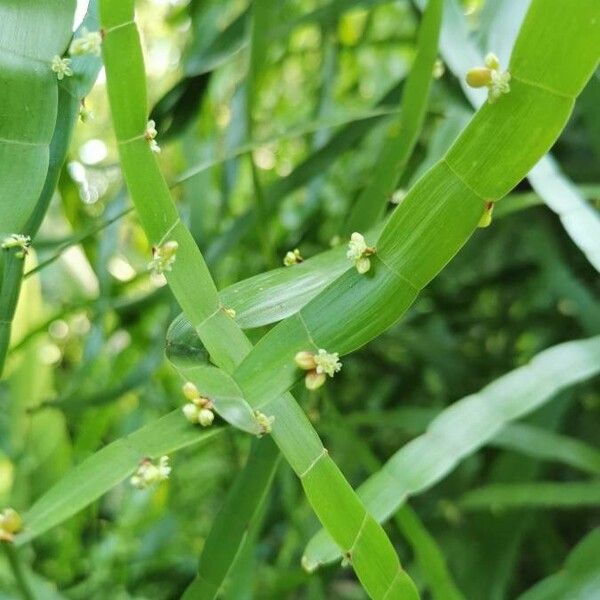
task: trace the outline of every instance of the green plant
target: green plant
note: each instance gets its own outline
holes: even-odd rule
[[[455,1],[415,2],[423,17],[407,2],[333,0],[311,8],[270,1],[190,3],[169,16],[173,27],[190,26],[190,53],[180,78],[149,111],[146,65],[133,0],[93,0],[73,39],[69,33],[76,3],[64,0],[53,12],[34,0],[23,13],[0,1],[5,21],[11,47],[0,54],[9,118],[0,128],[0,220],[3,239],[0,311],[0,365],[14,340],[1,399],[8,399],[1,457],[19,477],[0,487],[0,499],[13,502],[23,514],[22,530],[0,514],[0,534],[17,592],[27,599],[43,595],[51,578],[72,598],[122,593],[185,598],[302,597],[441,598],[500,598],[531,585],[530,576],[509,587],[519,547],[533,518],[497,523],[488,513],[549,507],[583,511],[600,503],[597,481],[600,459],[586,424],[566,430],[567,391],[581,385],[581,410],[594,411],[592,380],[600,366],[600,312],[583,266],[575,274],[561,253],[570,251],[552,224],[527,222],[543,202],[558,213],[568,234],[597,269],[597,212],[584,198],[597,196],[598,185],[575,187],[548,156],[598,63],[600,14],[596,1],[532,0],[526,13],[487,1],[479,19],[481,48],[475,46]],[[336,56],[360,56],[377,11],[403,6],[411,68],[371,105],[340,119],[330,111]],[[77,176],[64,165],[82,103],[98,74],[100,45],[122,179],[142,227],[138,228],[113,164],[100,164],[102,195],[116,198],[95,213],[80,208]],[[92,267],[95,291],[42,317],[38,284],[74,246]],[[295,72],[312,73],[311,53],[322,55],[322,75],[311,111],[291,98],[289,113],[304,110],[304,123],[277,134],[265,126],[280,101],[264,101],[263,90],[285,88],[271,69],[280,69],[293,90]],[[576,571],[591,580],[598,575],[587,559],[593,533],[567,559],[565,572],[542,581],[523,596],[577,593]],[[437,496],[437,511],[455,529],[466,515],[482,528],[488,555],[479,568],[467,537],[444,529],[420,497],[448,478],[452,500]],[[84,309],[90,314],[91,328],[59,370],[48,367],[59,343],[46,345],[46,330],[59,340],[69,315]],[[159,538],[175,534],[200,561],[161,556],[156,541],[142,536],[146,524],[169,506],[169,520],[152,531]],[[508,301],[510,318],[542,314],[544,326],[523,323],[507,359],[511,326],[489,323],[489,315],[504,314],[495,294],[516,287]],[[281,178],[269,174],[270,144],[303,138],[309,151],[296,153]],[[401,393],[420,400],[394,411],[387,404],[398,388],[390,364],[412,365]],[[59,211],[74,231],[62,237],[35,237],[44,217],[52,223]],[[439,40],[440,53],[477,111],[473,116],[452,76],[433,80]],[[485,66],[486,85],[502,85],[488,95],[463,83],[468,70]],[[108,576],[141,537],[135,574]],[[453,332],[469,322],[465,337],[486,333],[483,353],[461,346]],[[539,553],[536,580],[554,570],[567,552]],[[344,572],[317,569],[337,559],[352,567],[363,590]],[[531,232],[529,249],[509,252],[519,227]],[[482,292],[467,316],[457,294],[464,289]],[[100,565],[89,575],[77,559],[88,548]],[[168,498],[169,455],[181,451],[174,464],[176,492]],[[173,153],[157,156],[168,139],[197,157]],[[292,253],[291,267],[273,268],[284,248]],[[170,187],[161,171],[171,160],[178,165]],[[220,483],[228,488],[216,507],[209,490]],[[170,582],[153,583],[153,575],[180,569]],[[407,190],[389,211],[385,206],[397,186]],[[8,201],[17,184],[23,199],[15,212]],[[99,523],[105,523],[114,549],[104,549]],[[545,462],[568,474],[557,479],[543,472]],[[119,484],[129,478],[141,491],[129,496]],[[223,199],[217,208],[210,201],[215,178]],[[41,535],[60,525],[68,540]],[[535,192],[512,191],[527,176]],[[279,62],[309,56],[287,72]],[[33,543],[40,557],[57,555],[55,560],[33,559],[27,546]],[[289,199],[305,187],[305,199],[290,208]],[[533,268],[539,297],[526,285]],[[162,361],[162,337],[168,321],[166,361]],[[314,513],[324,528],[312,540]],[[215,132],[215,146],[204,145],[205,131]],[[448,264],[480,227],[474,243]],[[495,40],[500,58],[485,55]],[[334,211],[337,196],[344,197],[344,210]],[[31,97],[22,119],[20,98]],[[493,218],[504,238],[487,228]],[[272,525],[285,520],[285,537]],[[61,209],[50,202],[58,189]],[[114,251],[127,245],[127,260]],[[256,556],[270,556],[256,569]],[[333,233],[339,240],[323,250]],[[476,461],[490,461],[489,473]]]

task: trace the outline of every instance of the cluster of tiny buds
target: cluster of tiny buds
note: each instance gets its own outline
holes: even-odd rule
[[[31,239],[29,236],[20,234],[11,234],[3,239],[1,244],[1,248],[5,250],[18,249],[15,255],[19,258],[24,258],[27,253],[29,248],[31,244]]]
[[[153,247],[152,252],[153,257],[148,265],[148,269],[152,271],[156,275],[161,275],[167,272],[171,271],[173,265],[176,259],[176,255],[178,247],[178,243],[175,241],[168,241],[161,245]]]
[[[487,87],[488,91],[488,102],[491,104],[498,100],[502,95],[510,93],[510,84],[511,76],[509,72],[501,70],[498,57],[494,53],[489,53],[485,58],[485,67],[476,67],[469,70],[466,75],[466,81],[469,86],[476,88]]]
[[[151,151],[158,154],[162,151],[155,139],[158,133],[156,127],[155,121],[151,119],[147,123],[146,128],[144,134],[145,139],[149,142],[149,144]]]
[[[208,427],[213,423],[214,419],[213,404],[209,399],[202,396],[197,388],[193,383],[188,381],[183,385],[182,390],[184,395],[189,402],[185,404],[182,410],[184,415],[189,422],[193,424],[199,424],[203,427]]]
[[[359,274],[365,274],[370,270],[371,264],[369,257],[376,253],[376,249],[368,246],[363,235],[355,231],[351,236],[346,257],[353,261],[356,268]]]
[[[303,257],[302,257],[298,248],[296,248],[287,252],[284,257],[283,262],[284,266],[288,267],[303,262]]]
[[[86,29],[82,27],[81,35],[72,41],[69,47],[69,54],[72,56],[90,55],[99,56],[101,52],[102,38],[102,34],[98,31],[90,32]],[[56,55],[52,58],[51,65],[51,69],[56,75],[58,80],[62,80],[65,77],[69,77],[73,75],[73,71],[71,67],[71,58],[63,57]]]
[[[159,459],[158,464],[154,464],[148,457],[141,461],[135,474],[130,479],[130,484],[138,489],[146,489],[152,485],[168,479],[172,469],[169,464],[169,456],[163,456]]]
[[[321,387],[326,381],[326,376],[332,377],[341,370],[342,364],[339,360],[339,353],[329,353],[323,349],[319,349],[317,353],[306,351],[298,352],[295,356],[295,363],[301,369],[307,371],[305,378],[305,384],[308,390],[315,390]]]
[[[492,220],[492,215],[494,206],[494,202],[486,202],[484,207],[484,211],[478,223],[478,228],[486,228],[491,224]]]
[[[262,437],[263,435],[268,434],[272,432],[272,426],[274,422],[275,418],[274,416],[268,416],[261,412],[255,409],[254,414],[255,418],[260,430],[258,437]]]
[[[445,66],[443,62],[440,58],[437,58],[434,63],[432,74],[434,79],[439,79],[444,76],[445,70]]]

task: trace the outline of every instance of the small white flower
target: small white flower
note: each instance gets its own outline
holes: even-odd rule
[[[287,252],[283,260],[283,264],[286,266],[291,266],[303,262],[303,257],[302,257],[298,248],[294,248],[296,249]]]
[[[147,123],[146,128],[144,135],[145,139],[149,142],[149,144],[151,151],[158,154],[162,151],[155,139],[158,133],[156,127],[155,121],[150,119]]]
[[[162,456],[159,460],[158,465],[156,465],[149,459],[142,460],[135,474],[130,479],[130,484],[139,489],[144,489],[154,484],[168,479],[171,472],[171,468],[169,464],[169,460],[168,456]]]
[[[303,370],[308,371],[305,377],[305,384],[308,390],[315,390],[321,387],[326,381],[326,376],[332,377],[341,370],[342,364],[339,360],[339,353],[329,353],[323,349],[319,349],[316,354],[308,351],[304,351],[298,352],[295,356],[295,362],[298,367]]]
[[[259,437],[263,435],[271,433],[273,424],[275,419],[275,416],[268,416],[263,413],[259,411],[255,411],[254,414],[257,422],[261,431]]]
[[[316,365],[316,370],[317,374],[326,373],[329,377],[333,377],[335,373],[340,371],[342,367],[342,364],[339,360],[339,355],[337,352],[333,353],[329,353],[323,349],[319,349],[317,354],[314,357],[314,361]]]
[[[368,247],[365,240],[364,236],[357,232],[352,233],[350,241],[348,245],[348,250],[346,256],[350,259],[355,261],[362,257],[367,250]]]
[[[58,55],[55,55],[51,62],[51,69],[57,76],[57,80],[62,80],[65,76],[69,77],[73,75],[73,71],[71,67],[71,59],[67,58],[62,58]]]
[[[469,70],[466,75],[466,80],[469,85],[476,88],[487,87],[488,91],[488,103],[494,103],[504,94],[510,93],[510,84],[511,76],[508,71],[502,71],[498,57],[492,53],[488,53],[484,59],[485,67],[476,67]]]
[[[510,91],[510,84],[511,76],[508,71],[503,71],[491,70],[491,83],[488,87],[488,102],[493,103],[497,100],[504,94],[508,94]]]
[[[148,269],[152,271],[155,274],[159,275],[172,270],[172,266],[176,259],[176,254],[178,247],[178,243],[175,241],[169,241],[161,246],[155,247],[153,249],[153,256],[152,260],[148,265]]]
[[[16,248],[19,249],[15,256],[22,258],[27,254],[29,248],[31,243],[31,239],[29,236],[20,234],[12,234],[3,239],[1,244],[1,248],[7,250]]]
[[[172,470],[172,469],[169,463],[169,456],[163,456],[159,458],[158,473],[158,481],[167,480]]]
[[[97,56],[100,56],[101,53],[102,37],[101,33],[97,31],[91,32],[84,28],[81,30],[81,36],[71,42],[69,49],[69,55],[76,56],[89,54]]]
[[[235,319],[236,315],[237,314],[235,309],[231,308],[224,308],[224,311],[230,318]]]
[[[368,257],[375,253],[375,249],[368,246],[363,235],[355,231],[351,236],[346,255],[350,260],[354,261],[357,270],[361,275],[369,271],[371,264]]]

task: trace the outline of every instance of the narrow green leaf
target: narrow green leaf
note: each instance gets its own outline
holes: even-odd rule
[[[280,456],[278,449],[269,438],[253,442],[247,462],[244,468],[236,478],[232,487],[228,493],[205,541],[200,559],[198,575],[182,596],[183,600],[201,599],[206,600],[218,597],[222,589],[228,574],[246,539],[252,522],[256,517],[270,487]]]
[[[442,16],[443,0],[430,0],[424,13],[418,36],[417,53],[404,89],[398,121],[392,123],[382,148],[374,164],[373,172],[367,185],[361,193],[351,211],[344,229],[347,236],[354,231],[364,231],[379,221],[397,183],[400,179],[420,134],[425,117],[435,61],[437,57],[438,39]]]
[[[459,500],[458,505],[462,510],[497,510],[543,508],[576,508],[582,506],[590,506],[594,507],[600,505],[600,482],[592,481],[588,482],[570,482],[566,483],[548,482],[537,482],[521,484],[493,484],[472,490],[463,495]]]
[[[516,451],[529,456],[545,460],[557,461],[594,475],[600,475],[600,451],[582,441],[547,431],[541,428],[516,423],[505,428],[491,441],[492,445]]]
[[[518,600],[595,600],[600,584],[600,563],[598,559],[600,552],[600,528],[596,528],[583,538],[567,557],[564,567],[558,572],[539,582],[532,588],[518,597]]]
[[[133,473],[143,458],[155,459],[188,446],[205,443],[221,433],[222,429],[215,428],[207,431],[193,427],[184,419],[178,409],[129,435],[111,443],[86,459],[43,495],[24,515],[25,530],[15,538],[16,545],[23,545],[76,514]]]

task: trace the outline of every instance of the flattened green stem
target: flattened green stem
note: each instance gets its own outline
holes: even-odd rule
[[[178,301],[192,323],[214,362],[226,372],[232,372],[250,350],[252,346],[235,321],[220,304],[215,286],[201,254],[190,234],[180,221],[166,185],[144,135],[147,119],[147,102],[143,60],[138,33],[135,25],[133,0],[102,0],[101,15],[104,33],[103,53],[106,70],[108,92],[124,175],[131,195],[147,235],[153,245],[159,246],[168,241],[176,241],[178,245],[176,259],[167,275],[167,279]],[[264,406],[262,412],[275,418],[272,432],[273,438],[288,461],[300,477],[310,502],[318,516],[342,549],[351,555],[352,564],[367,593],[374,599],[401,597],[410,600],[418,597],[413,584],[401,567],[394,549],[383,530],[365,510],[352,489],[325,450],[307,418],[289,393],[273,398]]]
[[[363,276],[354,270],[347,271],[304,306],[298,313],[282,322],[265,335],[237,369],[234,375],[250,405],[257,407],[289,389],[302,375],[293,365],[294,356],[298,351],[322,348],[344,354],[355,350],[374,338],[398,320],[412,304],[418,294],[451,259],[474,232],[487,205],[508,193],[529,171],[554,142],[570,116],[574,101],[573,90],[581,88],[596,66],[598,53],[582,52],[583,62],[570,53],[568,59],[578,64],[574,70],[580,78],[576,87],[571,74],[563,89],[550,88],[546,81],[531,79],[547,74],[555,83],[555,75],[521,57],[524,51],[523,33],[515,46],[515,65],[511,65],[511,92],[494,104],[485,103],[443,158],[416,183],[401,204],[395,209],[377,240],[366,240],[377,249],[369,273]],[[584,2],[574,10],[564,10],[564,20],[570,20],[566,30],[577,36],[577,23],[584,31],[592,20],[600,25],[600,5]],[[548,30],[543,42],[550,46],[564,43],[564,32],[556,26]],[[539,27],[544,28],[545,14],[536,9],[533,13]],[[527,18],[525,36],[537,25]],[[537,47],[534,56],[541,56]],[[591,37],[588,44],[596,44]]]

